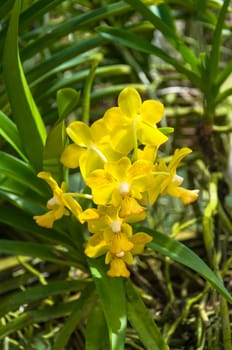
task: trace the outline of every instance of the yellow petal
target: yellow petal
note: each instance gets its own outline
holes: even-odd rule
[[[85,253],[88,257],[93,258],[99,257],[100,256],[106,253],[108,249],[108,245],[106,241],[105,242],[104,237],[102,233],[99,233],[95,234],[89,238],[85,249]]]
[[[89,208],[85,210],[79,215],[79,219],[81,223],[87,222],[91,220],[95,220],[99,218],[99,214],[97,210],[98,209],[93,208]]]
[[[115,181],[113,177],[109,173],[102,169],[100,169],[92,172],[92,174],[88,177],[87,177],[85,181],[87,185],[91,188],[92,192],[93,198],[94,203],[101,205],[105,205],[108,204],[111,198],[113,190],[115,187]]]
[[[118,124],[117,128],[114,129],[110,135],[111,139],[111,143],[114,150],[124,155],[126,155],[133,149],[134,145],[133,127],[132,125],[122,126]]]
[[[142,104],[141,98],[139,94],[136,89],[129,87],[124,89],[123,89],[119,95],[118,100],[118,105],[123,113],[128,117],[131,118],[136,118],[139,112],[140,108]]]
[[[162,119],[164,108],[163,104],[158,101],[151,100],[147,100],[143,102],[143,103],[140,110],[141,120],[147,124],[148,124],[153,127]]]
[[[102,118],[96,121],[91,125],[90,130],[94,143],[97,144],[101,143],[108,142],[110,138],[109,137],[108,131],[104,121]]]
[[[105,167],[104,166],[104,162],[102,158],[92,149],[89,149],[84,151],[79,160],[79,162],[81,173],[84,179],[90,175],[94,170]]]
[[[82,209],[80,205],[72,196],[73,195],[65,194],[63,195],[64,201],[64,203],[66,207],[70,210],[77,219],[79,219],[79,216],[82,211]]]
[[[110,131],[114,130],[115,131],[118,126],[127,127],[129,122],[130,125],[130,120],[128,120],[119,107],[112,107],[107,110],[104,115],[103,118],[104,123],[107,129]]]
[[[39,226],[47,228],[52,228],[55,220],[56,220],[53,209],[51,210],[46,213],[42,215],[38,216],[34,216],[33,218]]]
[[[81,156],[86,150],[81,147],[76,145],[77,144],[69,144],[64,150],[60,158],[61,163],[67,167],[72,169],[75,168],[79,167],[79,160]]]
[[[142,254],[144,250],[144,245],[147,243],[151,242],[153,238],[147,234],[143,232],[138,232],[132,236],[131,241],[133,242],[134,246],[131,252],[133,253],[131,254]]]
[[[180,197],[183,203],[184,204],[186,205],[191,203],[197,200],[197,199],[199,195],[199,190],[189,190],[181,187],[177,187],[176,189],[177,197]]]
[[[140,215],[145,212],[144,211],[145,209],[137,202],[135,198],[127,196],[122,200],[121,204],[120,217],[124,218],[137,215]]]
[[[59,219],[64,215],[69,215],[69,213],[65,208],[61,206],[62,207],[58,207],[58,209],[50,210],[46,213],[42,215],[38,216],[34,216],[33,218],[39,226],[48,228],[52,228],[54,223],[57,219]]]
[[[93,142],[91,132],[89,127],[84,122],[78,121],[74,121],[76,122],[72,122],[66,129],[67,133],[74,143],[82,147],[89,147]]]
[[[168,140],[168,137],[161,132],[158,128],[154,127],[152,127],[144,123],[139,123],[139,127],[137,130],[137,136],[140,142],[145,145],[155,146],[159,146],[164,143]]]
[[[177,167],[183,158],[188,154],[192,152],[190,148],[184,147],[180,149],[176,149],[172,158],[168,166],[169,170],[173,172],[175,172]]]
[[[121,259],[119,258],[115,258],[111,261],[110,266],[110,268],[107,273],[108,276],[111,277],[123,277],[128,278],[130,277],[130,273],[126,266],[125,262]]]
[[[40,172],[36,175],[40,178],[46,181],[53,191],[54,191],[58,189],[59,189],[59,187],[57,183],[53,178],[51,174],[52,173],[46,172]]]
[[[134,245],[133,244],[133,243],[129,241],[126,235],[121,232],[118,232],[113,234],[113,237],[110,249],[111,254],[115,255],[123,253],[123,255],[124,257],[124,253],[128,251],[131,251]]]
[[[131,165],[131,162],[129,158],[125,157],[124,157],[119,160],[120,161],[113,162],[109,162],[105,164],[105,170],[109,173],[116,179],[120,182],[124,181],[126,177],[128,171]]]
[[[139,149],[138,150],[138,160],[144,160],[151,161],[153,163],[155,160],[157,155],[158,147],[159,146],[154,146],[146,145],[143,150]]]

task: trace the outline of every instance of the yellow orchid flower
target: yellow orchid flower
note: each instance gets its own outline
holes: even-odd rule
[[[108,270],[107,275],[111,277],[124,277],[129,278],[130,274],[129,270],[127,269],[127,265],[132,265],[133,261],[133,255],[139,254],[143,254],[145,244],[150,242],[153,238],[147,234],[143,232],[138,232],[130,237],[130,241],[133,245],[132,249],[127,251],[122,249],[115,254],[115,253],[112,249],[108,251],[106,255],[105,262],[106,264],[110,264],[110,270]]]
[[[83,122],[79,121],[72,122],[66,129],[67,133],[71,139],[74,143],[67,146],[63,152],[61,156],[60,160],[66,167],[71,168],[75,168],[80,167],[83,178],[87,176],[94,170],[99,168],[103,168],[105,162],[109,160],[115,160],[120,158],[121,154],[112,149],[110,142],[110,138],[108,134],[104,123],[102,119],[99,119],[90,126],[90,127]]]
[[[49,172],[40,172],[37,176],[42,179],[46,181],[52,190],[53,192],[53,197],[48,200],[47,204],[48,212],[42,215],[36,216],[33,217],[37,224],[40,226],[48,228],[52,228],[55,221],[59,219],[65,215],[66,216],[70,215],[70,210],[74,214],[77,219],[82,211],[82,209],[79,203],[73,198],[74,194],[70,194],[66,193],[67,186],[63,181],[60,188],[57,183],[53,178]]]
[[[86,255],[91,258],[95,258],[100,256],[106,254],[105,263],[111,265],[108,275],[112,277],[117,277],[121,276],[125,277],[129,277],[130,274],[125,264],[132,264],[133,260],[133,254],[138,254],[142,253],[144,249],[144,245],[152,240],[152,237],[142,232],[137,233],[133,235],[131,226],[127,224],[121,224],[114,222],[114,225],[108,225],[108,227],[100,228],[100,231],[93,234],[88,240],[85,250]]]
[[[151,162],[144,160],[139,160],[131,164],[130,158],[124,157],[118,161],[112,162],[107,162],[104,167],[104,169],[99,169],[92,172],[90,176],[86,178],[86,184],[91,188],[94,202],[99,205],[105,205],[110,204],[116,207],[121,207],[120,216],[124,217],[132,215],[138,215],[144,212],[144,208],[136,201],[142,198],[142,192],[146,191],[147,185],[146,179],[151,172],[153,167]]]
[[[79,219],[82,223],[87,222],[88,224],[88,230],[92,233],[103,232],[107,229],[111,229],[115,233],[120,232],[126,223],[133,223],[141,221],[145,219],[146,215],[144,211],[136,215],[125,217],[119,215],[121,210],[120,207],[108,206],[98,206],[98,208],[89,208],[81,213],[79,216]]]
[[[156,125],[162,118],[164,107],[160,102],[152,100],[147,100],[142,103],[141,97],[140,96],[136,89],[129,87],[122,90],[118,98],[118,107],[113,107],[106,111],[103,118],[105,124],[109,130],[113,148],[126,156],[135,146],[138,139],[141,144],[154,146],[158,147],[169,139],[158,129]]]
[[[151,205],[155,201],[159,194],[164,195],[168,194],[174,197],[180,198],[184,204],[188,204],[196,200],[199,194],[199,190],[190,190],[180,187],[183,181],[182,177],[176,174],[176,170],[179,164],[184,157],[188,154],[192,152],[190,148],[185,147],[181,149],[176,149],[176,150],[168,166],[166,165],[164,161],[161,161],[154,166],[154,173],[153,182],[150,189],[148,191],[150,201]]]

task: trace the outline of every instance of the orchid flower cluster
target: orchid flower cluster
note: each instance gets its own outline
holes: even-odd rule
[[[34,217],[38,225],[48,228],[52,228],[55,221],[71,213],[82,223],[87,223],[89,234],[85,247],[85,254],[91,258],[96,258],[105,254],[105,263],[110,265],[107,275],[113,277],[130,277],[130,272],[127,266],[132,264],[134,255],[143,253],[145,245],[153,239],[145,232],[133,232],[132,224],[145,220],[147,215],[147,208],[155,203],[159,195],[169,195],[180,198],[184,204],[189,204],[198,198],[198,190],[189,190],[182,187],[183,178],[176,174],[176,170],[182,159],[192,151],[188,148],[176,149],[168,165],[162,160],[158,160],[157,154],[159,147],[168,140],[165,129],[156,127],[163,115],[164,109],[163,104],[154,100],[147,100],[143,102],[137,90],[131,87],[127,87],[120,92],[118,99],[118,106],[110,108],[105,112],[104,116],[93,123],[90,127],[82,121],[75,121],[70,123],[66,130],[68,135],[73,142],[64,149],[60,160],[63,165],[69,168],[79,168],[84,181],[92,193],[85,196],[91,200],[91,205],[84,210],[76,199],[86,194],[67,193],[67,186],[64,181],[60,187],[49,172],[41,172],[37,175],[47,182],[53,192],[53,196],[47,203],[48,210],[45,214]]]

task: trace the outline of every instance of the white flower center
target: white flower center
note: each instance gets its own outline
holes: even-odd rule
[[[130,184],[126,182],[121,182],[119,185],[119,190],[122,195],[129,193],[130,188]]]
[[[125,253],[126,252],[122,251],[116,254],[115,255],[119,258],[123,257],[125,254]]]
[[[177,183],[179,186],[183,181],[183,177],[179,176],[180,175],[175,174],[172,179],[172,182]]]
[[[52,197],[52,198],[48,200],[47,205],[49,207],[53,207],[60,204],[60,203],[59,199],[55,196]]]
[[[118,220],[114,220],[116,221],[109,222],[111,223],[109,224],[111,228],[114,233],[122,231],[121,230],[121,226],[122,222]]]

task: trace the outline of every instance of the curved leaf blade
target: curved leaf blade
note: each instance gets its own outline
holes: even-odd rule
[[[102,350],[109,349],[110,347],[107,329],[107,325],[104,313],[98,302],[93,308],[90,313],[87,322],[86,333],[86,350]],[[98,324],[97,328],[96,326],[96,319],[98,323]]]
[[[65,292],[78,291],[83,290],[87,286],[88,282],[80,281],[68,281],[62,280],[64,281],[59,281],[51,282],[46,285],[35,286],[21,292],[16,292],[4,298],[2,298],[0,306],[0,315],[3,316],[10,311],[16,310],[19,307],[24,304],[28,304],[35,301],[47,298],[48,297],[57,295],[61,294]]]
[[[162,254],[169,257],[175,261],[184,265],[192,269],[200,275],[210,283],[220,294],[226,298],[228,302],[232,303],[232,297],[223,284],[217,277],[215,274],[202,259],[186,246],[179,242],[159,232],[148,229],[143,227],[141,230],[148,233],[153,236],[154,240],[148,244],[148,247],[155,251],[157,251]]]
[[[17,128],[14,122],[9,118],[1,111],[0,112],[0,134],[11,146],[19,155],[23,160],[27,162],[28,161],[23,149],[21,142],[20,136],[18,132]]]
[[[3,59],[3,67],[5,82],[15,122],[18,128],[22,144],[33,167],[38,171],[42,169],[42,160],[43,152],[46,136],[46,129],[36,105],[34,101],[25,77],[19,55],[18,42],[18,26],[21,4],[21,0],[16,0],[12,13],[9,25],[5,43]]]
[[[163,350],[169,350],[169,348],[161,334],[159,329],[153,320],[151,315],[149,311],[144,304],[141,298],[133,286],[132,282],[128,281],[126,284],[127,300],[128,314],[128,318],[133,327],[137,332],[141,340],[147,349],[158,350],[162,349]]]
[[[104,263],[102,259],[88,259],[89,266],[96,285],[97,290],[101,305],[104,312],[108,328],[110,341],[111,345],[109,350],[124,350],[125,335],[126,331],[127,319],[126,302],[125,289],[124,282],[122,278],[112,278],[108,277],[106,273],[106,269]]]
[[[105,38],[114,42],[145,53],[154,55],[171,65],[178,71],[184,75],[197,87],[201,88],[201,82],[199,77],[192,71],[185,67],[184,63],[177,60],[166,53],[166,52],[147,41],[143,38],[136,34],[129,32],[129,30],[123,30],[111,27],[104,27],[102,26],[97,28],[97,31]]]

